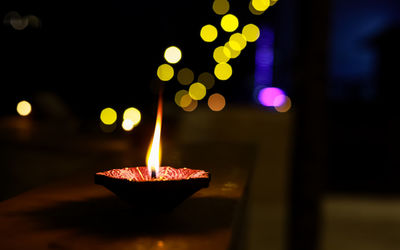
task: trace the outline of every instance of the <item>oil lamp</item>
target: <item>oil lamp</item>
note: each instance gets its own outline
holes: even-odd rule
[[[162,100],[161,94],[158,103],[157,117],[154,134],[147,153],[147,166],[130,167],[99,172],[95,174],[95,183],[105,187],[114,193],[123,200],[131,204],[134,208],[145,211],[161,211],[171,209],[202,188],[208,187],[210,180],[210,175],[207,171],[184,168],[175,168],[168,166],[160,166],[161,158],[161,145],[160,140],[161,136],[162,114]]]

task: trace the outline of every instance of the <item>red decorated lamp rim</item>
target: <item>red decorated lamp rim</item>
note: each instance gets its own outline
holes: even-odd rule
[[[126,180],[132,182],[146,182],[169,181],[178,181],[196,179],[209,179],[209,174],[207,171],[194,169],[184,168],[175,168],[167,166],[160,167],[158,177],[153,179],[149,174],[147,166],[141,166],[139,167],[128,167],[117,169],[112,169],[107,171],[101,172],[96,173],[96,175],[104,176],[110,178],[118,180]]]

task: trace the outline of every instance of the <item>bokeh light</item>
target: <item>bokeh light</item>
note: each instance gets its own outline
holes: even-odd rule
[[[200,33],[201,38],[206,42],[212,42],[216,39],[218,35],[218,31],[217,30],[213,25],[209,24],[202,27]]]
[[[233,34],[232,34],[229,40],[229,46],[234,50],[238,51],[243,50],[246,46],[247,45],[246,38],[240,33],[235,33]]]
[[[238,19],[235,15],[231,14],[226,14],[228,15],[223,16],[221,20],[221,27],[222,27],[224,31],[228,32],[232,32],[236,30],[239,24],[239,20]]]
[[[135,127],[135,123],[132,120],[128,119],[124,119],[122,123],[122,128],[126,131],[130,131]]]
[[[130,107],[125,110],[123,114],[123,120],[129,120],[133,122],[133,126],[137,126],[140,123],[141,119],[141,114],[139,110],[133,107]]]
[[[18,12],[14,11],[11,11],[5,15],[4,22],[10,24],[12,28],[13,28],[16,30],[21,30],[25,29],[28,25],[29,23],[29,19],[26,17],[21,16]]]
[[[188,91],[186,90],[179,90],[175,95],[175,99],[174,99],[176,104],[179,106],[181,106],[181,100],[184,95],[188,95]]]
[[[270,0],[270,6],[276,5],[275,4],[279,1],[277,0]]]
[[[252,24],[248,24],[243,27],[242,32],[243,35],[248,42],[254,42],[258,39],[260,35],[260,31],[258,27],[256,25]]]
[[[213,5],[212,7],[214,12],[219,15],[223,15],[225,14],[229,11],[230,5],[228,1],[226,0],[214,0]]]
[[[190,97],[194,100],[200,100],[204,98],[206,94],[206,88],[202,83],[198,82],[194,83],[189,87],[189,93]]]
[[[100,114],[100,118],[103,123],[107,125],[110,125],[114,123],[117,119],[117,114],[115,110],[109,107],[104,109],[103,109]]]
[[[214,60],[218,63],[227,62],[229,61],[231,54],[229,49],[224,46],[219,46],[214,50],[213,55]]]
[[[231,56],[230,55],[231,59],[237,58],[240,55],[241,51],[239,50],[235,50],[230,46],[229,42],[230,41],[226,42],[224,46],[230,50]]]
[[[33,15],[28,15],[27,18],[30,26],[34,28],[39,28],[41,26],[41,22],[40,20],[37,16]]]
[[[270,0],[251,0],[251,4],[255,10],[260,11],[266,11],[267,9],[270,5]]]
[[[276,98],[274,104],[279,104],[280,102],[280,105],[276,105],[274,106],[275,110],[282,113],[285,112],[289,111],[291,109],[292,105],[291,99],[287,96],[285,95],[281,95]]]
[[[213,111],[220,111],[225,107],[226,103],[224,96],[218,93],[215,93],[211,95],[210,96],[208,99],[208,104],[209,108]]]
[[[202,72],[198,77],[198,82],[202,83],[206,88],[206,89],[210,89],[214,86],[215,82],[215,78],[214,77],[211,73],[207,72]]]
[[[180,61],[182,56],[182,52],[181,51],[178,47],[174,46],[171,46],[167,48],[164,53],[164,57],[166,61],[172,64],[174,64]]]
[[[193,82],[194,78],[194,74],[193,71],[188,68],[182,68],[182,69],[178,71],[177,76],[178,82],[183,85],[188,85]]]
[[[184,108],[188,107],[191,104],[193,100],[190,96],[189,94],[184,94],[186,95],[183,95],[180,101],[180,107]]]
[[[226,80],[230,78],[232,74],[232,68],[229,64],[225,63],[220,63],[215,66],[214,71],[215,76],[220,80]]]
[[[173,67],[168,64],[163,64],[159,66],[157,70],[157,76],[158,76],[160,80],[164,81],[168,81],[172,78],[174,74],[174,70]]]
[[[19,115],[22,116],[26,116],[30,114],[32,110],[31,104],[27,101],[25,100],[21,100],[23,101],[20,101],[17,105],[16,109]]]
[[[255,9],[254,8],[252,4],[252,1],[250,1],[249,4],[249,8],[250,12],[254,15],[260,15],[264,13],[264,11],[259,11]]]
[[[196,100],[192,100],[192,102],[187,107],[183,107],[183,110],[187,112],[191,112],[195,110],[198,106],[198,101]]]
[[[284,92],[280,89],[275,87],[268,87],[261,89],[258,94],[258,99],[261,105],[271,107],[275,106],[279,106],[283,104],[284,100],[279,96],[286,96]]]

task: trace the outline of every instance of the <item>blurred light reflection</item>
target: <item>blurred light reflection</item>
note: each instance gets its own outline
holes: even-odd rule
[[[180,61],[182,57],[182,53],[180,49],[178,47],[174,46],[170,46],[165,50],[164,55],[165,60],[169,63],[174,64]]]
[[[206,88],[202,83],[198,82],[194,83],[189,87],[189,93],[190,97],[194,100],[200,100],[204,98],[206,94]]]
[[[124,119],[122,123],[122,128],[126,131],[130,131],[135,127],[135,123],[132,120],[128,119]]]
[[[165,81],[169,81],[174,75],[174,71],[173,67],[168,64],[163,64],[159,66],[157,70],[157,76],[158,76],[160,80]]]
[[[207,72],[202,72],[198,77],[198,82],[202,83],[206,88],[206,89],[210,89],[214,86],[215,82],[215,78],[214,77],[211,73]]]
[[[213,111],[221,111],[225,106],[226,102],[224,96],[218,93],[211,94],[208,100],[208,104],[209,108]]]
[[[117,114],[115,110],[109,107],[104,109],[103,109],[100,114],[100,118],[103,123],[107,125],[111,125],[111,124],[115,123],[115,122],[117,118]]]
[[[27,116],[31,113],[32,109],[31,105],[28,101],[22,100],[24,101],[20,101],[17,105],[16,109],[19,115],[22,116]]]
[[[214,73],[216,77],[220,80],[226,80],[230,78],[232,74],[232,68],[229,64],[225,63],[219,63],[215,66],[214,71]]]
[[[284,92],[280,89],[275,87],[268,87],[260,90],[258,94],[258,101],[264,106],[273,107],[277,106],[281,106],[284,103],[285,99],[286,98],[282,98],[282,96],[286,96]]]
[[[212,7],[214,12],[219,15],[223,15],[225,14],[229,11],[230,5],[228,1],[226,0],[214,0],[213,5]]]
[[[179,83],[183,85],[188,85],[193,82],[194,78],[194,75],[193,71],[188,68],[184,68],[180,70],[179,70],[177,74],[177,78]]]
[[[281,95],[276,98],[274,104],[277,104],[274,107],[276,111],[281,112],[281,113],[289,111],[291,109],[292,105],[291,99],[287,96]],[[281,105],[278,105],[279,104]]]
[[[140,123],[141,119],[141,114],[139,110],[133,107],[129,107],[131,108],[126,109],[123,114],[123,120],[128,120],[132,121],[133,125],[133,126],[137,126]]]
[[[201,38],[206,42],[212,42],[216,39],[218,35],[218,31],[217,30],[213,25],[209,24],[202,27],[200,33]]]
[[[228,32],[232,32],[236,30],[238,28],[239,22],[238,18],[234,15],[232,14],[228,14],[224,16],[223,16],[221,20],[221,27],[222,27],[224,31]]]

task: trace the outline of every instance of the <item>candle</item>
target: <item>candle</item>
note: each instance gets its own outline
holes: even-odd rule
[[[175,168],[168,166],[160,166],[161,158],[162,97],[160,93],[158,104],[157,115],[154,133],[147,154],[146,160],[147,166],[129,167],[99,172],[95,174],[95,183],[104,186],[114,193],[123,200],[128,202],[138,209],[148,211],[171,209],[190,196],[202,188],[209,187],[210,175],[207,171],[185,168]]]

